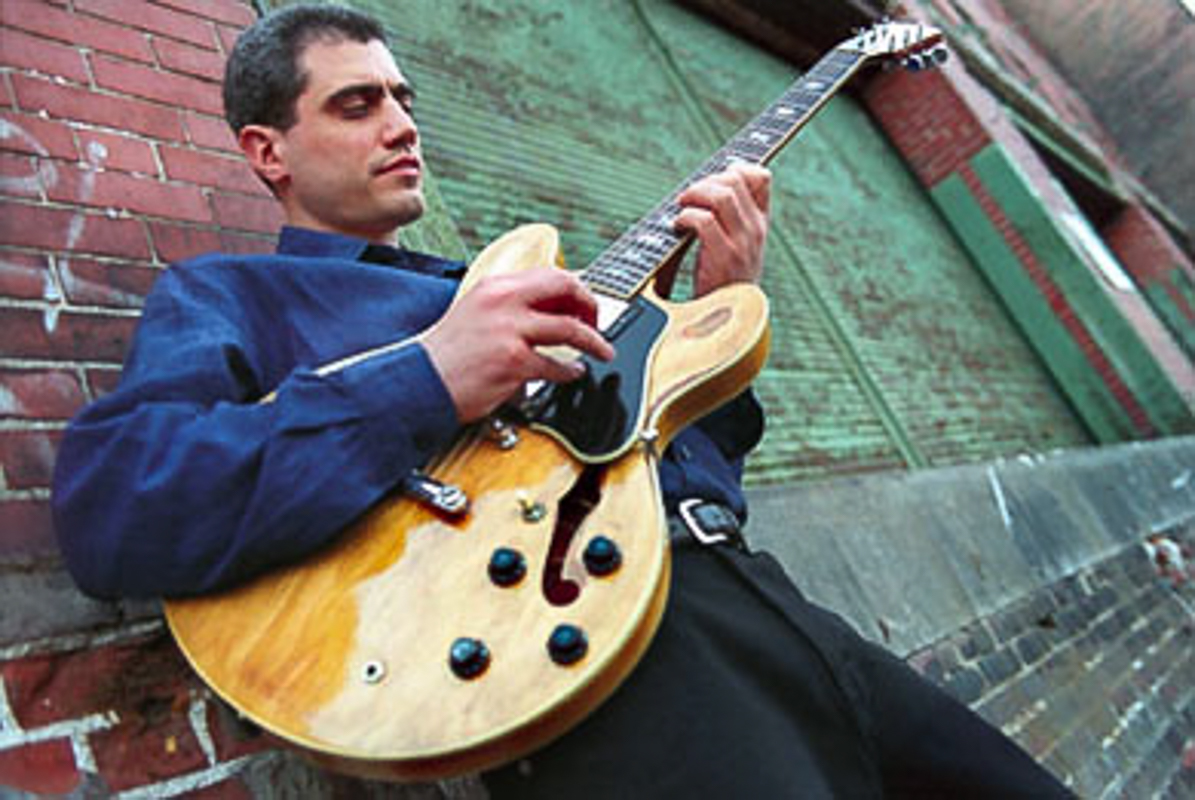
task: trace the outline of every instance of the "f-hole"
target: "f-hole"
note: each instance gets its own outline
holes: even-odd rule
[[[600,465],[586,465],[567,493],[561,498],[546,563],[544,567],[542,589],[545,597],[552,605],[561,606],[571,604],[580,595],[580,586],[574,581],[564,578],[563,571],[565,557],[578,529],[600,500],[602,479],[606,468]]]

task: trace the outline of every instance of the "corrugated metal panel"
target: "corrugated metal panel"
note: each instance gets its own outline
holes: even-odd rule
[[[777,164],[776,240],[770,246],[766,288],[773,301],[776,345],[758,389],[770,413],[769,433],[750,470],[753,482],[771,482],[920,463],[944,463],[1080,443],[1085,436],[901,163],[853,102],[835,101]],[[433,2],[426,0],[357,3],[389,21],[401,65],[420,89],[419,119],[432,169],[463,236],[473,250],[521,221],[549,221],[561,227],[572,266],[582,266],[702,161],[712,149],[710,124],[727,134],[781,93],[794,71],[684,9],[661,0],[644,1],[646,20],[629,0],[555,4],[548,0]]]

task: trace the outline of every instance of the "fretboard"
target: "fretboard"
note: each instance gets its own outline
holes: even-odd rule
[[[594,260],[579,276],[592,290],[626,300],[636,294],[650,277],[692,238],[692,234],[679,234],[672,226],[681,208],[676,200],[689,186],[706,177],[720,172],[736,162],[766,165],[820,109],[863,63],[866,57],[856,51],[836,49],[825,56],[772,104],[742,129],[650,212],[627,230]]]

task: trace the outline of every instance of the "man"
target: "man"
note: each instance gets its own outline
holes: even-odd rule
[[[79,414],[61,447],[55,482],[56,521],[66,563],[84,590],[102,597],[176,595],[209,592],[312,553],[444,445],[459,425],[483,418],[529,380],[568,381],[581,376],[578,366],[542,356],[537,346],[566,344],[601,360],[612,357],[611,347],[594,328],[595,300],[575,277],[550,267],[482,281],[449,310],[459,265],[395,248],[398,231],[423,213],[422,164],[411,88],[394,61],[376,21],[345,9],[297,6],[267,16],[242,35],[230,59],[225,84],[226,114],[252,167],[280,199],[288,222],[273,257],[206,256],[172,267],[150,295],[119,389]],[[1011,743],[832,616],[807,604],[769,556],[749,553],[733,535],[726,544],[702,546],[686,524],[675,524],[673,592],[658,635],[631,679],[578,728],[528,758],[484,776],[494,797],[860,797],[908,793],[1059,795],[1065,792]],[[677,226],[698,236],[695,293],[760,278],[768,222],[769,174],[744,167],[700,181],[683,194]],[[674,520],[679,501],[697,498],[735,528],[746,512],[739,481],[742,459],[761,437],[763,413],[748,392],[680,434],[660,464],[665,506]],[[426,331],[420,339],[323,375],[315,367]]]

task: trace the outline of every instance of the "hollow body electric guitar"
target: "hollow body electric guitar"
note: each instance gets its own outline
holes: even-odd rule
[[[168,623],[187,658],[212,689],[241,713],[330,767],[359,775],[400,780],[430,779],[490,767],[519,757],[566,731],[602,702],[632,670],[652,640],[666,604],[670,566],[667,530],[658,484],[657,456],[680,429],[744,389],[763,365],[768,341],[767,302],[757,286],[734,284],[682,305],[657,298],[649,279],[680,255],[688,241],[672,229],[681,190],[737,161],[766,164],[854,73],[870,60],[894,57],[929,65],[940,38],[936,31],[908,23],[882,23],[838,46],[580,274],[599,299],[599,327],[618,352],[612,364],[588,360],[586,377],[568,384],[532,386],[505,412],[463,429],[449,448],[314,557],[224,593],[167,603]],[[461,293],[480,277],[560,261],[556,230],[546,225],[518,228],[487,247],[472,266]],[[323,369],[342,369],[352,358]]]

